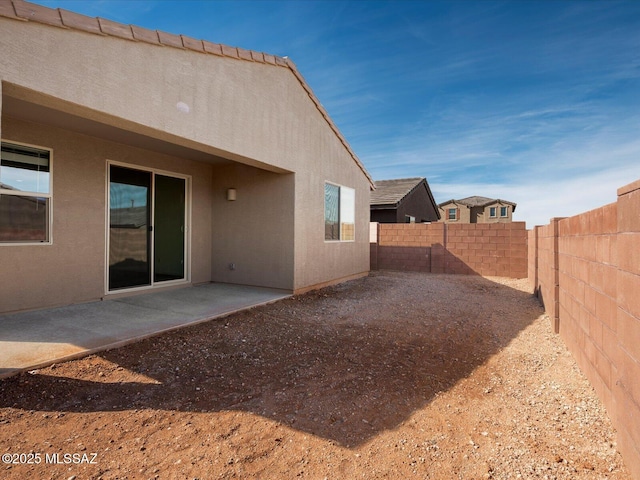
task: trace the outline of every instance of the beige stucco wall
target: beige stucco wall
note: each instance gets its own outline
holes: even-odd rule
[[[103,36],[36,23],[0,18],[0,80],[5,95],[181,146],[237,162],[227,167],[191,163],[175,158],[134,154],[138,149],[122,145],[88,137],[73,148],[65,162],[79,162],[87,175],[98,175],[86,184],[104,184],[105,166],[88,171],[87,158],[111,156],[112,148],[122,153],[123,160],[182,173],[187,166],[194,171],[194,218],[206,217],[210,228],[192,234],[193,282],[217,280],[298,290],[369,271],[368,223],[370,186],[367,178],[289,68]],[[324,181],[356,189],[356,241],[335,243],[324,241]],[[104,281],[104,245],[98,258],[94,247],[84,247],[90,250],[81,259],[67,260],[92,264],[86,273],[69,273],[91,277],[78,293],[56,298],[62,304],[98,297]],[[31,143],[55,149],[54,182],[64,182],[63,165],[56,162],[71,146],[73,133],[65,131],[59,139],[39,137]],[[58,199],[59,189],[54,186],[54,245],[49,252],[59,248],[56,232],[64,226],[73,233],[82,222],[64,223],[69,203]],[[100,231],[85,234],[104,237],[104,196],[93,200],[94,214],[102,217]],[[225,202],[224,193],[232,181],[239,194],[237,202]],[[3,139],[13,135],[12,127],[1,127]],[[23,277],[25,285],[36,276],[37,265],[32,275]],[[71,213],[71,218],[82,218],[86,211]],[[33,248],[21,247],[26,259]],[[188,106],[188,112],[178,108],[179,101]],[[73,192],[76,183],[70,179],[68,187]],[[236,263],[236,270],[228,270],[229,263]]]
[[[367,218],[369,211],[369,186],[357,167],[351,169],[352,162],[345,162],[347,167],[340,171],[332,166],[340,163],[313,161],[311,167],[295,174],[277,174],[238,164],[213,168],[213,200],[212,279],[218,281],[298,290],[367,272],[369,268],[369,224]],[[326,181],[356,189],[356,227],[355,242],[328,242],[324,240],[324,185]],[[236,188],[237,201],[226,201],[227,188]],[[229,268],[232,262],[236,269]],[[341,149],[336,149],[337,156]]]
[[[512,214],[513,206],[497,202],[492,204],[491,204],[484,207],[484,213],[482,217],[484,223],[508,223],[512,222]],[[500,217],[500,207],[507,207],[507,217]],[[496,217],[490,217],[490,210],[491,206],[496,208]]]
[[[191,246],[192,252],[191,277],[193,283],[208,282],[211,277],[211,216],[212,194],[210,186],[212,166],[123,145],[41,124],[16,120],[4,116],[2,120],[2,138],[6,141],[22,142],[52,149],[53,208],[52,245],[0,245],[0,264],[4,273],[0,278],[0,312],[28,309],[84,302],[101,298],[105,295],[106,227],[106,170],[107,160],[159,169],[191,176],[192,204]]]
[[[449,223],[470,223],[471,210],[465,206],[460,204],[460,205],[453,203],[449,203],[439,207],[441,218],[440,222]],[[448,220],[448,208],[459,208],[459,218],[456,220]]]
[[[303,289],[307,287],[369,271],[369,239],[370,189],[367,181],[353,162],[347,162],[338,145],[329,136],[325,144],[330,148],[319,148],[316,158],[310,158],[311,169],[296,175],[296,202],[295,289]],[[328,182],[355,189],[356,196],[355,201],[356,219],[355,242],[332,242],[324,240],[324,182]]]
[[[57,98],[91,110],[97,119],[135,129],[148,135],[184,143],[237,160],[290,170],[298,169],[303,161],[297,152],[308,149],[317,133],[317,121],[313,117],[320,115],[299,82],[288,68],[93,34],[35,23],[0,18],[0,35],[2,39],[2,81],[49,95],[53,104]],[[179,101],[190,107],[188,114],[177,108]],[[322,129],[329,129],[324,119]]]
[[[279,288],[293,290],[294,234],[294,174],[278,174],[239,164],[232,164],[214,168],[212,179],[212,219],[213,231],[211,249],[212,281]],[[236,189],[236,201],[227,201],[227,191],[230,187]],[[234,263],[234,269],[229,268]]]

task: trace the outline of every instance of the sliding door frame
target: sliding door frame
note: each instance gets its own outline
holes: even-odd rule
[[[171,171],[111,160],[106,161],[105,189],[106,212],[105,219],[105,253],[104,286],[105,295],[111,295],[159,288],[176,285],[189,284],[191,280],[191,219],[192,207],[191,176],[178,173]],[[121,167],[149,173],[151,177],[151,190],[150,195],[151,199],[150,224],[151,229],[148,248],[150,249],[150,284],[127,288],[109,289],[110,234],[111,212],[110,213],[111,201],[110,196],[111,166]],[[157,282],[154,279],[155,257],[155,183],[156,175],[176,178],[184,180],[185,184],[184,243],[184,278]]]

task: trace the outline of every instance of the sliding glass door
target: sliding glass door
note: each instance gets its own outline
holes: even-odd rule
[[[185,252],[185,179],[161,175],[155,175],[154,232],[154,282],[183,279],[185,274],[184,264]]]
[[[151,220],[151,189],[152,173],[112,165],[110,168],[109,205],[110,220],[109,225],[109,290],[149,285],[151,281],[150,252]]]
[[[163,282],[186,279],[185,261],[186,255],[185,229],[186,209],[186,179],[117,165],[109,165],[109,218],[108,287],[110,291],[115,290],[147,286]]]

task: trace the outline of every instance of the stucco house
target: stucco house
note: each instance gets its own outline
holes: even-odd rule
[[[371,222],[388,223],[410,223],[435,222],[440,219],[439,209],[434,199],[426,178],[422,177],[412,178],[375,181],[375,190],[371,195],[371,213],[370,218]]]
[[[17,0],[0,0],[0,86],[1,90],[0,233],[0,313],[84,302],[118,295],[211,282],[270,287],[299,292],[367,274],[369,267],[369,201],[372,179],[290,59],[49,8]]]
[[[446,223],[508,223],[512,222],[512,216],[516,208],[516,203],[500,199],[495,199],[479,196],[472,196],[457,200],[451,200],[443,202],[438,205],[442,221]]]

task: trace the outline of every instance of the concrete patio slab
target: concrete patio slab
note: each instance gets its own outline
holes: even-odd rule
[[[237,311],[276,301],[292,295],[286,291],[274,289],[213,283],[178,289],[43,310],[5,315],[0,315],[0,379],[25,370],[29,370],[123,345],[152,335],[224,316]]]

